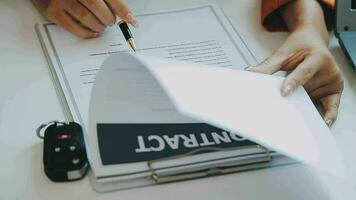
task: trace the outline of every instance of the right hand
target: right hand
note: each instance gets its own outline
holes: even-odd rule
[[[82,38],[91,38],[99,36],[104,31],[106,27],[114,24],[116,20],[116,16],[120,17],[123,20],[133,25],[137,25],[137,23],[128,7],[126,5],[122,0],[31,0],[44,17],[62,27],[68,31]]]

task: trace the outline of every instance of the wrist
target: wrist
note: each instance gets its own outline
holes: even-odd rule
[[[297,34],[303,37],[309,41],[316,42],[314,43],[319,43],[327,47],[328,47],[329,43],[329,35],[326,29],[324,30],[319,29],[315,24],[309,23],[305,23],[295,27],[295,29],[290,33],[293,34]]]
[[[304,36],[310,37],[308,35],[314,36],[318,36],[319,39],[323,41],[327,46],[329,42],[329,37],[325,22],[324,17],[323,11],[319,3],[315,0],[293,0],[285,6],[282,12],[283,18],[290,32],[294,33],[295,32],[305,32],[308,34]]]

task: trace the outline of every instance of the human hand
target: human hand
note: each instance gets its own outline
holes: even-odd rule
[[[281,88],[281,92],[283,96],[287,96],[300,86],[304,86],[309,95],[315,103],[320,103],[322,109],[320,110],[323,117],[328,126],[331,126],[335,121],[337,117],[340,100],[343,89],[343,78],[335,61],[328,48],[329,36],[327,31],[322,8],[317,0],[292,0],[281,8],[281,14],[291,34],[280,48],[273,53],[270,57],[255,67],[248,68],[248,70],[263,73],[272,74],[278,71],[282,70],[290,72],[284,81]]]
[[[82,38],[90,38],[99,36],[101,32],[103,32],[106,27],[114,24],[117,16],[129,23],[133,25],[137,25],[137,23],[128,7],[126,5],[122,0],[31,0],[44,17],[62,27],[68,31]]]
[[[321,104],[323,118],[329,127],[333,124],[337,117],[340,100],[343,89],[343,78],[334,59],[327,46],[320,36],[313,31],[313,29],[305,28],[293,32],[279,49],[274,52],[271,56],[255,67],[249,67],[247,70],[261,73],[272,74],[278,71],[282,70],[290,72],[282,84],[281,92],[283,96],[286,96],[293,92],[298,86],[303,86],[313,100]]]

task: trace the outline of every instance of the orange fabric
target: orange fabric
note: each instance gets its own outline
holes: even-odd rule
[[[285,24],[281,16],[280,15],[281,7],[293,0],[262,0],[261,15],[261,21],[263,26],[269,31],[287,31],[286,25]],[[332,11],[335,5],[335,0],[318,0],[320,1],[323,8],[325,15],[326,20],[328,25],[333,22],[332,21]]]

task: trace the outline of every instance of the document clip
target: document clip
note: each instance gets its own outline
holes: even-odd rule
[[[173,160],[190,156],[194,155],[198,153],[209,151],[209,152],[216,151],[229,151],[241,149],[251,148],[251,146],[247,147],[229,148],[214,148],[216,147],[201,148],[181,155],[162,158],[146,162],[150,172],[150,175],[146,177],[149,180],[153,180],[157,184],[172,182],[180,181],[190,179],[194,179],[198,178],[218,175],[238,172],[251,170],[256,169],[269,167],[272,157],[269,149],[256,144],[255,148],[264,149],[263,156],[262,156],[248,160],[248,162],[242,162],[238,164],[233,164],[221,163],[221,165],[217,167],[205,168],[193,170],[177,170],[173,172],[165,173],[159,173],[158,170],[153,167],[153,164],[159,162]]]

